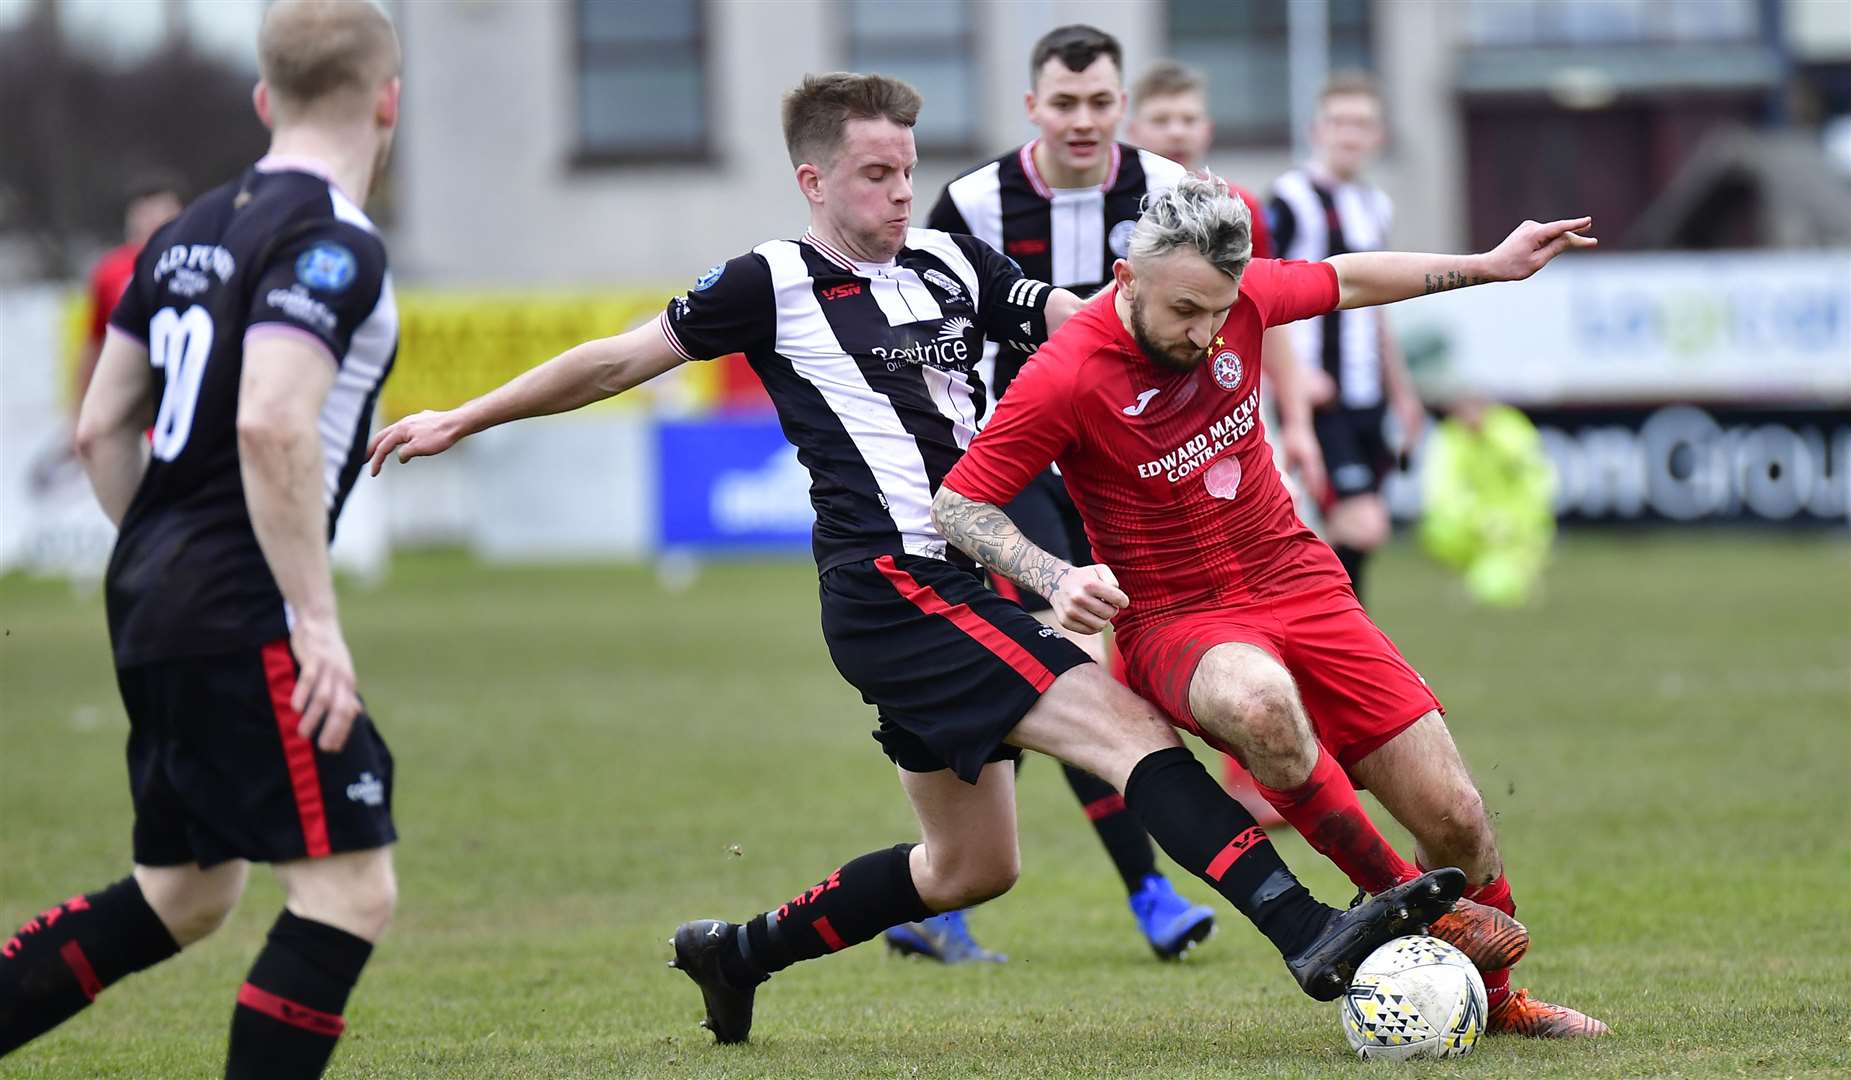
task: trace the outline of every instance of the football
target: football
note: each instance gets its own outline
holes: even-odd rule
[[[1462,1056],[1471,1052],[1483,1030],[1487,1010],[1486,991],[1480,975],[1463,953],[1448,943],[1429,936],[1403,936],[1381,946],[1361,964],[1340,1006],[1343,1028],[1350,1045],[1362,1059],[1403,1060]]]

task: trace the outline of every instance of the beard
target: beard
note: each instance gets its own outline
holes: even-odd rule
[[[1131,329],[1136,344],[1149,361],[1161,368],[1176,372],[1186,372],[1192,370],[1202,360],[1202,350],[1185,340],[1178,342],[1161,342],[1153,336],[1144,318],[1141,300],[1132,300],[1129,305]]]

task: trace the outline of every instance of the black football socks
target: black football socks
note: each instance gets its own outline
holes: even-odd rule
[[[915,845],[909,843],[859,856],[775,910],[760,914],[735,930],[735,948],[721,951],[721,969],[727,980],[739,989],[746,989],[791,964],[836,952],[874,937],[893,925],[924,919],[932,914],[920,897],[911,875],[909,853]]]
[[[179,947],[146,900],[138,884],[131,876],[93,894],[75,896],[27,921],[0,949],[0,1057],[6,1054],[86,1008],[106,986],[177,954]]]
[[[1188,749],[1178,746],[1152,752],[1137,763],[1125,784],[1125,802],[1152,838],[1176,862],[1211,886],[1248,918],[1287,957],[1296,956],[1323,932],[1335,910],[1315,900],[1289,870],[1251,814],[1223,790]]]
[[[373,948],[370,942],[328,924],[307,920],[286,911],[280,914],[238,994],[232,1022],[226,1080],[312,1080],[322,1074],[346,1025],[341,1012]]]
[[[1154,850],[1150,838],[1137,818],[1128,811],[1123,796],[1107,782],[1082,769],[1062,762],[1062,769],[1071,788],[1110,856],[1125,885],[1128,894],[1137,893],[1146,877],[1157,872]]]

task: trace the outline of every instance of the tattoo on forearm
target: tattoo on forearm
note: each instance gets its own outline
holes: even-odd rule
[[[1494,279],[1486,275],[1467,274],[1458,270],[1451,270],[1438,273],[1424,274],[1424,283],[1423,296],[1459,288],[1491,283]]]
[[[1045,596],[1052,596],[1071,567],[1029,540],[1001,509],[991,504],[971,500],[942,487],[934,502],[934,522],[947,541],[970,555],[987,568]]]

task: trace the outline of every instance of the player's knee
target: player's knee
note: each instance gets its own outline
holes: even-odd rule
[[[1001,896],[1014,886],[1020,874],[1019,852],[1012,847],[1006,850],[960,853],[959,857],[948,859],[938,855],[932,860],[934,872],[930,881],[919,883],[921,898],[932,910],[941,912],[969,907]]]
[[[1012,853],[1009,857],[989,860],[979,867],[975,868],[961,884],[962,899],[958,906],[967,907],[999,897],[1010,890],[1019,879],[1020,872],[1019,859]]]
[[[138,867],[135,874],[146,901],[179,946],[185,947],[205,938],[221,927],[241,897],[246,877],[243,863],[222,865],[203,872],[191,867],[180,869]]]
[[[214,889],[202,889],[177,896],[170,896],[167,901],[157,912],[177,943],[184,947],[207,937],[222,926],[237,903],[237,894]]]
[[[377,940],[388,928],[395,914],[398,897],[397,879],[388,865],[382,873],[369,874],[362,878],[343,900],[344,928],[369,941]]]
[[[325,923],[369,941],[376,941],[390,925],[397,905],[398,887],[390,857],[383,849],[351,856],[334,856],[342,862],[315,860],[290,866],[283,877],[291,911],[304,918]]]
[[[1270,760],[1315,764],[1315,742],[1289,677],[1282,671],[1255,674],[1227,688],[1221,695],[1223,709],[1230,718],[1238,734],[1238,741],[1253,756]]]

